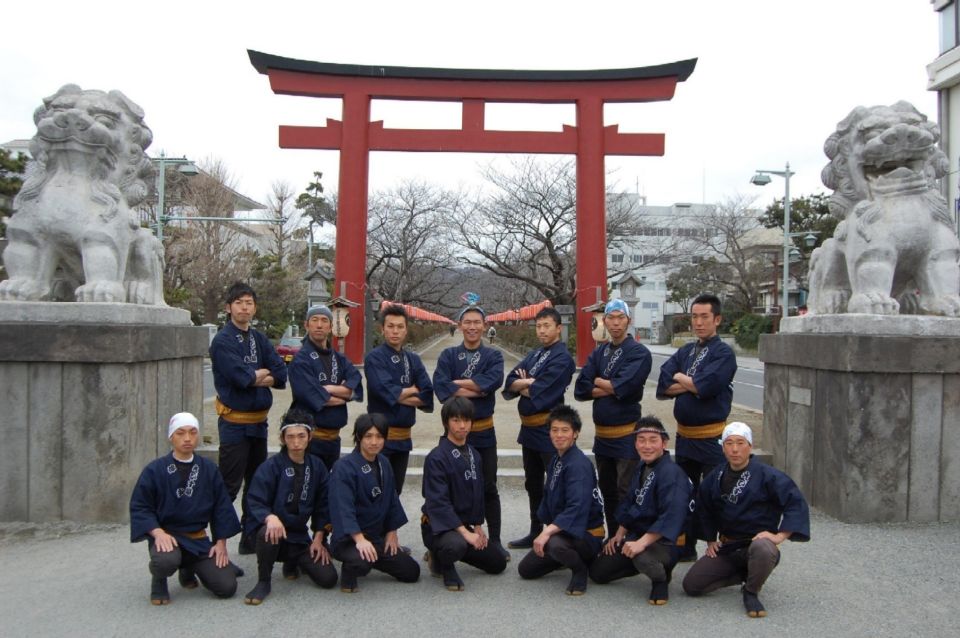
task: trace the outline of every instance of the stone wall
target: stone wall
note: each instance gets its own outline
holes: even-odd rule
[[[793,476],[811,503],[829,514],[847,522],[960,521],[960,337],[865,334],[783,334],[761,336],[760,357],[765,363],[764,424],[774,464]]]
[[[185,325],[166,325],[172,312],[179,322],[184,318],[171,308],[158,309],[163,324],[102,325],[73,316],[79,306],[111,306],[115,304],[28,304],[59,307],[63,322],[11,320],[14,304],[0,303],[0,429],[4,435],[0,453],[0,520],[110,522],[127,520],[130,493],[140,471],[150,460],[167,451],[166,422],[172,414],[184,410],[202,414],[203,357],[207,349],[207,329]],[[94,310],[95,316],[111,312],[107,307]]]

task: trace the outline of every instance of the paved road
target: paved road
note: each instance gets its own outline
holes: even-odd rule
[[[255,561],[251,556],[233,556],[249,575],[241,579],[237,598],[217,601],[203,590],[185,591],[171,581],[172,606],[154,607],[148,604],[149,582],[145,544],[131,544],[126,526],[31,526],[0,524],[0,616],[3,636],[85,637],[132,636],[143,638],[177,635],[203,638],[297,635],[427,637],[477,632],[486,638],[530,635],[553,636],[777,636],[783,638],[817,636],[955,636],[957,593],[960,589],[960,554],[955,550],[960,524],[924,525],[848,525],[814,512],[811,543],[786,543],[783,559],[764,589],[762,598],[771,613],[765,620],[745,617],[737,588],[728,588],[697,600],[684,596],[679,586],[688,566],[678,566],[667,607],[647,606],[648,582],[640,576],[605,586],[590,585],[587,596],[575,599],[562,594],[569,575],[560,571],[537,581],[521,581],[515,567],[524,553],[515,550],[505,573],[489,577],[468,566],[460,568],[467,587],[465,593],[447,593],[438,580],[425,576],[417,583],[404,586],[376,573],[361,581],[361,592],[351,595],[317,589],[302,578],[295,582],[284,581],[277,568],[271,597],[260,607],[244,606],[241,597],[254,585]],[[527,500],[521,489],[502,489],[505,538],[517,537],[527,524]],[[421,503],[418,481],[410,481],[402,499],[409,518],[416,521]],[[411,522],[400,530],[401,541],[410,545],[417,560],[423,553],[418,526]]]

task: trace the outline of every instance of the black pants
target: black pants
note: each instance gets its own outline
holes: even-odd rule
[[[267,458],[267,442],[266,438],[244,437],[242,442],[230,444],[221,444],[219,448],[219,468],[232,502],[243,487],[241,505],[242,512],[241,523],[245,521],[248,515],[247,495],[251,481],[256,470]]]
[[[500,544],[502,527],[501,516],[501,503],[497,485],[498,456],[496,446],[477,449],[480,455],[484,482],[485,515],[490,539]]]
[[[689,477],[693,485],[691,496],[692,500],[696,500],[699,486],[703,478],[715,468],[715,464],[708,464],[689,457],[676,457],[675,462]],[[686,544],[681,550],[681,555],[688,556],[696,556],[695,548],[697,538],[701,535],[698,527],[696,514],[687,517],[685,528]]]
[[[545,546],[544,557],[539,557],[532,549],[527,553],[518,565],[518,574],[525,579],[536,579],[563,567],[571,569],[574,574],[587,572],[589,566],[596,556],[596,549],[585,539],[573,537],[565,532],[560,532],[550,537]]]
[[[391,466],[394,476],[397,494],[401,494],[405,480],[408,464],[410,451],[393,451],[384,449],[382,453],[386,456]]]
[[[442,573],[445,569],[453,566],[457,561],[461,561],[491,574],[499,574],[505,570],[507,563],[502,553],[488,544],[484,550],[477,550],[467,542],[460,533],[455,530],[451,530],[439,535],[434,535],[428,524],[421,526],[422,537],[425,547],[432,552],[437,569]]]
[[[276,544],[270,543],[265,539],[266,526],[262,525],[256,535],[256,553],[258,564],[258,580],[270,580],[274,566],[277,561],[294,564],[302,570],[317,585],[323,588],[331,588],[336,585],[338,577],[336,570],[332,563],[322,564],[313,560],[309,552],[309,544],[296,544],[281,540]]]
[[[204,587],[220,598],[229,598],[235,594],[237,587],[237,580],[234,567],[230,564],[223,568],[217,567],[213,558],[205,555],[199,556],[175,546],[171,552],[161,552],[157,550],[153,539],[148,539],[149,565],[149,572],[155,577],[166,578],[171,576],[180,568],[192,571],[198,578]]]
[[[640,462],[640,459],[623,459],[601,455],[595,455],[595,459],[598,476],[598,486],[604,501],[604,511],[607,533],[611,536],[619,526],[615,515],[620,501],[625,494]]]
[[[328,472],[332,472],[333,466],[340,457],[340,453],[328,454],[320,453],[319,449],[319,445],[315,446],[315,442],[311,441],[308,452],[321,459],[325,466]]]
[[[354,582],[358,576],[366,576],[373,569],[383,572],[402,582],[410,583],[415,582],[419,579],[420,569],[419,564],[407,554],[399,551],[393,556],[386,555],[383,541],[373,543],[378,557],[376,561],[372,563],[365,560],[361,557],[352,538],[343,537],[332,548],[332,553],[334,557],[342,562],[342,585],[350,584],[351,578]]]
[[[708,593],[720,588],[745,583],[746,589],[755,594],[759,593],[767,579],[779,562],[780,556],[779,546],[767,539],[753,541],[747,546],[728,552],[721,550],[715,558],[704,556],[700,558],[691,566],[683,580],[683,589],[688,595],[695,596]]]
[[[523,467],[525,480],[524,485],[528,497],[530,512],[531,526],[533,527],[541,524],[537,516],[537,512],[543,499],[546,472],[554,453],[539,452],[526,446],[521,446]]]
[[[640,554],[630,558],[619,552],[613,555],[600,554],[590,566],[590,577],[595,583],[603,584],[642,573],[650,578],[651,582],[662,582],[667,580],[667,575],[676,563],[677,553],[675,546],[668,545],[661,543],[653,543]]]

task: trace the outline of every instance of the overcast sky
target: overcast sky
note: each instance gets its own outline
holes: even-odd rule
[[[231,168],[241,193],[264,202],[272,182],[283,178],[301,192],[315,170],[323,171],[326,189],[337,190],[338,158],[336,151],[279,150],[276,132],[280,124],[324,124],[326,117],[340,118],[340,101],[276,96],[248,61],[247,48],[292,58],[338,63],[493,69],[589,69],[638,67],[698,57],[696,70],[669,102],[607,106],[606,124],[620,124],[620,131],[666,133],[666,155],[658,158],[607,158],[607,166],[623,190],[639,190],[651,204],[714,201],[740,193],[757,195],[761,207],[784,193],[781,179],[762,189],[748,184],[754,169],[781,169],[788,160],[797,174],[790,183],[793,195],[825,191],[818,177],[825,162],[823,140],[853,107],[907,100],[936,120],[935,93],[926,90],[926,67],[937,55],[937,19],[929,0],[632,0],[627,2],[567,0],[354,2],[230,2],[166,0],[158,3],[53,0],[46,2],[17,2],[4,9],[4,33],[0,41],[0,142],[33,136],[32,110],[65,82],[102,90],[119,89],[143,108],[155,138],[149,154],[221,159]],[[508,159],[497,155],[374,153],[370,163],[372,189],[388,187],[405,178],[424,178],[451,187],[477,184],[478,164]],[[488,107],[486,127],[556,129],[574,123],[573,106]],[[456,105],[374,104],[372,115],[390,127],[451,127],[460,121]]]

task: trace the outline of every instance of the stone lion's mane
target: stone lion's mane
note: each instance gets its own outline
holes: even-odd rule
[[[145,150],[152,141],[152,132],[144,123],[144,111],[120,91],[114,90],[107,93],[100,91],[84,91],[77,85],[69,84],[62,87],[54,94],[43,99],[43,105],[34,111],[34,121],[37,125],[51,112],[54,101],[67,96],[95,95],[108,101],[123,113],[125,122],[116,132],[123,137],[118,140],[120,150],[115,163],[105,175],[98,174],[91,185],[93,201],[103,206],[100,216],[106,221],[116,215],[122,201],[132,208],[144,200],[149,192],[149,181],[153,175],[153,168]],[[38,198],[51,176],[48,166],[52,149],[39,135],[30,142],[30,149],[34,160],[30,162],[24,183],[15,200],[15,208],[20,209],[27,203]],[[138,227],[138,221],[130,217],[131,227]]]

